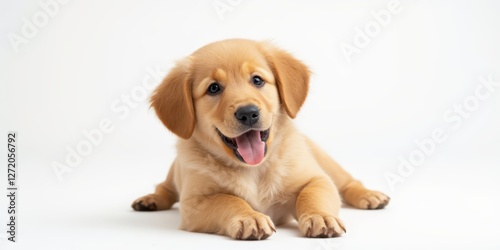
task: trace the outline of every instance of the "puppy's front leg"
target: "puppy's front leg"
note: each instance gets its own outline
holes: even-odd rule
[[[297,196],[296,205],[296,217],[298,220],[300,232],[307,237],[338,237],[346,231],[344,226],[338,217],[338,215],[341,204],[339,193],[333,183],[325,178],[319,177],[313,179],[307,183]]]
[[[225,234],[235,239],[254,240],[259,240],[268,238],[272,233],[276,231],[273,223],[269,217],[252,209],[248,203],[242,199],[236,196],[227,194],[216,194],[214,195],[192,197],[181,201],[181,214],[182,218],[181,229],[198,232]]]

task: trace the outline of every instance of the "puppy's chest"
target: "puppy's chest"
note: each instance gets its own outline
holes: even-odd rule
[[[286,202],[286,196],[282,182],[282,176],[276,173],[268,174],[251,174],[239,176],[238,180],[233,183],[231,190],[236,195],[242,198],[250,204],[255,209],[259,211],[264,211],[273,205],[273,204]]]

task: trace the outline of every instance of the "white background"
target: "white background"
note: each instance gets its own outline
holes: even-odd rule
[[[498,249],[499,216],[500,118],[500,86],[494,87],[495,92],[479,102],[458,125],[443,118],[446,113],[453,115],[453,106],[474,99],[480,76],[500,82],[500,3],[492,1],[402,1],[399,13],[392,15],[391,21],[348,61],[341,50],[342,43],[354,45],[357,27],[362,30],[375,20],[371,13],[387,10],[388,1],[235,1],[191,1],[88,1],[74,0],[62,6],[34,36],[16,48],[9,41],[9,34],[22,35],[23,19],[31,20],[44,11],[37,1],[1,1],[0,8],[0,136],[1,187],[6,188],[6,133],[11,130],[19,132],[18,149],[19,160],[18,243],[6,241],[7,201],[3,194],[0,200],[0,249],[91,249],[117,248],[136,249],[175,249],[186,248],[209,249],[452,249]],[[310,94],[296,121],[297,126],[321,145],[355,176],[369,187],[386,192],[392,197],[391,204],[384,210],[364,211],[345,208],[340,212],[349,232],[344,237],[329,240],[301,238],[294,224],[282,227],[268,240],[257,242],[240,242],[221,236],[185,232],[176,229],[180,221],[178,209],[152,213],[134,213],[129,205],[135,198],[153,191],[154,185],[163,180],[174,157],[175,137],[163,127],[148,106],[148,98],[137,98],[127,114],[113,110],[111,106],[126,107],[121,98],[140,90],[143,79],[151,76],[147,69],[159,67],[166,73],[173,63],[206,43],[233,37],[256,39],[270,39],[309,65],[313,72]],[[81,131],[97,129],[102,119],[110,119],[114,128],[60,182],[53,169],[54,162],[64,163],[69,150],[87,139]],[[444,131],[446,138],[410,172],[405,172],[404,181],[391,186],[385,177],[388,173],[399,174],[400,159],[421,152],[414,140],[425,140],[436,128]],[[231,10],[220,14],[213,3],[230,6]]]

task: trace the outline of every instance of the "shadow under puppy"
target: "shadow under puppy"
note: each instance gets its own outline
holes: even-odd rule
[[[137,199],[132,205],[135,210],[142,211],[166,210],[179,201],[182,220],[180,228],[189,231],[222,234],[238,239],[265,239],[275,232],[275,225],[286,223],[293,218],[297,219],[300,232],[306,237],[335,237],[344,234],[345,228],[338,216],[342,198],[348,204],[359,209],[380,209],[388,204],[389,198],[380,192],[369,190],[356,180],[315,144],[295,128],[292,121],[305,101],[308,91],[310,73],[307,67],[293,56],[269,43],[240,39],[230,39],[209,44],[199,49],[176,65],[156,90],[151,99],[151,105],[164,125],[179,137],[177,145],[177,156],[171,166],[166,180],[157,186],[155,193]]]

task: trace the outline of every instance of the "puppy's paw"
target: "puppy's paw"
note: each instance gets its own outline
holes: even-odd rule
[[[367,189],[358,182],[354,182],[347,187],[342,193],[342,197],[345,202],[350,205],[357,208],[362,209],[381,209],[388,205],[390,198],[386,195],[380,192]]]
[[[260,213],[256,213],[250,216],[238,216],[232,219],[229,224],[227,228],[227,234],[231,237],[235,239],[250,240],[260,240],[268,238],[273,232],[276,232],[275,227],[273,223],[269,217]]]
[[[341,220],[334,216],[326,215],[312,214],[314,215],[302,215],[299,221],[299,229],[303,235],[307,237],[318,238],[337,237],[341,235],[346,232],[345,228]]]
[[[157,194],[151,194],[144,196],[135,200],[132,204],[132,208],[136,211],[151,211],[164,210],[169,209],[172,205],[169,201],[169,199],[161,196]]]
[[[356,207],[363,209],[381,209],[385,207],[389,203],[390,199],[388,196],[380,192],[376,191],[369,190],[365,190],[365,192],[364,193],[360,195],[359,200]]]

